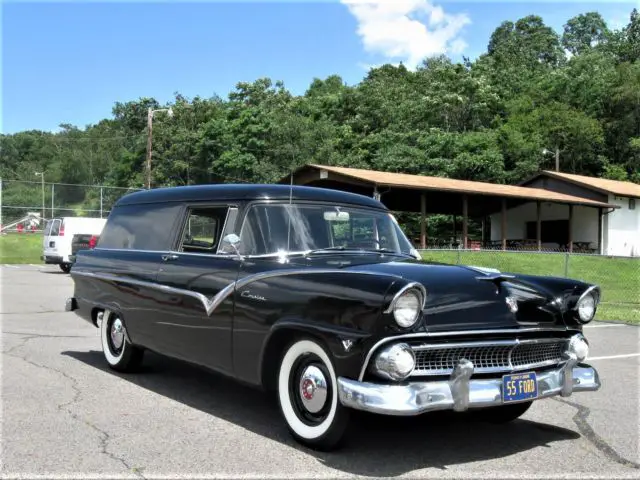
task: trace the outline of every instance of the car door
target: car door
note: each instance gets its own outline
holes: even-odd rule
[[[43,243],[44,257],[53,257],[60,256],[57,243],[59,238],[60,228],[62,223],[62,219],[53,219],[49,225],[47,225],[47,230],[44,236]]]
[[[163,310],[158,314],[153,326],[156,334],[166,340],[164,353],[220,371],[230,373],[232,368],[231,340],[233,309],[233,287],[239,271],[239,259],[234,255],[222,253],[219,248],[223,235],[233,230],[238,210],[236,206],[209,204],[205,205],[189,205],[186,209],[182,229],[171,252],[163,256],[156,281],[167,289],[169,301]]]

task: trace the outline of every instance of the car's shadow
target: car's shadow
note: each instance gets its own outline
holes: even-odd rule
[[[63,354],[141,387],[240,426],[262,436],[293,447],[312,455],[326,466],[352,474],[381,477],[394,476],[429,467],[443,469],[449,466],[504,457],[540,446],[547,447],[553,442],[580,438],[580,434],[567,429],[526,420],[517,420],[507,425],[494,425],[474,421],[465,415],[443,412],[410,418],[390,417],[354,412],[346,443],[341,450],[330,452],[317,452],[301,446],[291,438],[282,419],[275,399],[259,390],[245,386],[219,375],[182,362],[147,352],[140,373],[120,374],[106,367],[102,352],[96,351],[83,352],[67,351]]]

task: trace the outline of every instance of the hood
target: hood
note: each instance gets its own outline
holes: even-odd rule
[[[493,272],[474,267],[412,261],[391,261],[391,262],[352,266],[347,268],[399,275],[407,280],[422,283],[428,292],[425,311],[426,319],[425,326],[428,331],[447,330],[460,330],[494,328],[517,328],[525,326],[552,326],[556,324],[564,326],[561,311],[554,302],[555,298],[552,292],[530,282],[522,281],[517,277],[505,279]],[[518,307],[515,313],[509,305],[514,304]]]

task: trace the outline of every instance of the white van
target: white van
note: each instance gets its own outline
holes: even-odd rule
[[[70,258],[72,254],[72,242],[73,236],[79,234],[94,235],[99,236],[107,220],[100,218],[78,217],[62,217],[48,220],[45,226],[43,240],[43,254],[41,258],[45,264],[58,264],[63,271],[68,273],[71,268],[72,262]]]

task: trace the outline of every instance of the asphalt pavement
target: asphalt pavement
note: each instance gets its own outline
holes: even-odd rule
[[[64,309],[64,301],[73,292],[72,279],[55,267],[39,265],[0,266],[2,339],[2,477],[159,478],[251,477],[256,478],[339,478],[359,476],[383,477],[498,478],[515,477],[639,478],[640,327],[596,322],[584,330],[592,345],[589,362],[599,370],[603,384],[601,391],[535,402],[522,419],[507,425],[491,425],[475,422],[460,414],[431,414],[416,418],[396,418],[356,414],[343,450],[322,454],[300,446],[290,438],[274,400],[261,392],[190,365],[148,353],[141,373],[120,375],[108,369],[102,355],[98,330]]]

